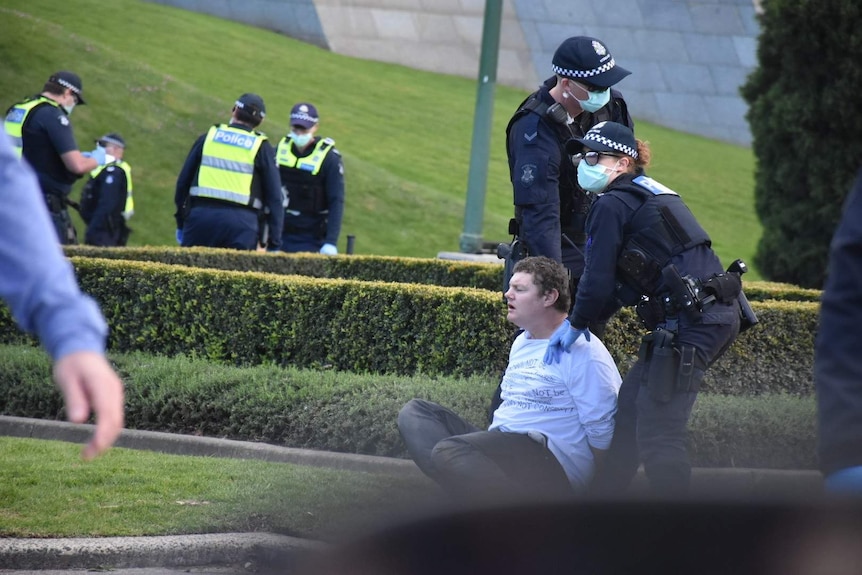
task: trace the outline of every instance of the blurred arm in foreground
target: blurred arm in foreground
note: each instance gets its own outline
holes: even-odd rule
[[[122,431],[124,420],[124,395],[123,384],[104,356],[107,325],[95,302],[80,291],[71,265],[56,242],[44,242],[45,237],[51,237],[52,225],[34,173],[28,164],[17,158],[6,135],[0,137],[0,296],[9,305],[13,317],[23,330],[36,335],[54,362],[53,376],[64,396],[68,420],[78,423],[85,422],[92,411],[96,418],[96,431],[82,452],[83,459],[92,459],[110,447]]]

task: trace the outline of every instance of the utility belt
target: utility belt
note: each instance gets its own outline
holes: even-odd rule
[[[283,234],[311,234],[317,239],[321,239],[325,237],[328,229],[328,218],[324,218],[316,223],[309,227],[296,226],[288,222],[288,218],[285,218],[283,229]]]
[[[188,196],[188,209],[186,210],[186,214],[195,207],[202,206],[226,208],[238,208],[248,210],[259,214],[262,210],[255,207],[219,199],[215,198],[202,197],[198,196]]]
[[[692,323],[700,322],[703,313],[716,303],[728,304],[739,302],[742,332],[758,322],[742,290],[741,276],[746,270],[744,262],[737,260],[723,273],[715,274],[705,281],[688,275],[682,276],[673,264],[667,265],[661,272],[662,280],[668,291],[657,295],[643,298],[636,306],[636,313],[647,328],[651,330],[669,318],[685,315]]]
[[[635,308],[638,315],[651,332],[643,337],[638,353],[639,359],[647,365],[646,376],[642,381],[654,401],[665,403],[669,401],[674,393],[697,392],[700,387],[703,375],[708,366],[698,355],[695,346],[677,344],[679,319],[683,315],[693,322],[701,321],[703,312],[717,303],[729,304],[738,301],[740,317],[740,333],[756,324],[758,320],[742,291],[741,275],[748,270],[742,260],[735,260],[725,273],[716,274],[704,281],[688,276],[681,276],[674,265],[670,264],[662,270],[662,277],[670,292],[651,298],[645,299]]]

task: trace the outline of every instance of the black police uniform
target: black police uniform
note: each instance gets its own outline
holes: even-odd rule
[[[41,189],[45,197],[60,243],[65,244],[77,243],[76,231],[67,210],[66,202],[74,184],[81,176],[68,170],[61,157],[65,153],[78,149],[69,117],[62,107],[48,103],[36,105],[30,112],[22,128],[23,151],[22,156],[36,172]]]
[[[282,251],[289,252],[318,252],[324,243],[337,246],[341,230],[344,210],[345,194],[342,157],[332,141],[315,137],[304,150],[300,151],[293,143],[289,144],[294,155],[300,160],[308,157],[316,151],[320,142],[331,142],[317,174],[313,174],[299,167],[290,167],[279,164],[279,171],[282,184],[286,190],[288,202],[285,214]]]
[[[250,250],[256,249],[260,236],[260,219],[263,214],[253,208],[218,199],[189,196],[190,189],[198,184],[198,172],[201,165],[203,147],[208,134],[203,134],[195,142],[178,177],[175,191],[176,221],[177,229],[183,230],[183,246],[203,246]],[[281,186],[272,145],[268,141],[263,141],[254,159],[254,176],[252,182],[252,196],[260,198],[267,212],[264,216],[269,229],[266,247],[272,251],[280,250],[284,216]],[[252,128],[240,123],[230,123],[229,127],[254,133]]]
[[[547,111],[556,104],[549,91],[557,83],[555,76],[550,78],[521,104],[507,127],[507,146],[510,174],[514,192],[515,217],[519,239],[526,244],[529,255],[548,257],[562,263],[570,270],[575,281],[582,276],[584,264],[584,249],[586,238],[584,224],[593,195],[582,190],[577,182],[577,171],[565,150],[567,140],[583,136],[589,128],[602,121],[611,120],[633,128],[634,124],[621,93],[612,88],[610,101],[595,113],[581,112],[571,125],[566,123],[567,116],[561,108],[559,117]]]
[[[573,328],[582,329],[621,306],[638,304],[643,294],[653,302],[662,302],[665,296],[676,298],[677,294],[661,271],[672,263],[681,275],[706,281],[724,271],[707,235],[678,196],[672,193],[658,200],[668,189],[640,173],[620,175],[592,204],[587,221],[587,262],[570,319]],[[595,481],[597,491],[617,492],[627,488],[641,459],[653,490],[662,493],[679,493],[687,491],[690,480],[690,465],[687,449],[687,423],[705,370],[726,351],[739,332],[740,318],[737,291],[727,295],[726,301],[717,301],[700,313],[689,315],[681,309],[663,308],[648,318],[655,333],[676,333],[672,351],[671,375],[662,382],[673,387],[661,400],[654,397],[651,387],[657,383],[650,371],[652,365],[659,367],[655,347],[645,343],[637,361],[625,377],[620,390],[614,437],[605,467]],[[625,266],[624,261],[636,251],[646,255],[637,266]],[[633,267],[643,271],[637,275],[626,273]]]
[[[860,170],[844,208],[843,215],[830,245],[829,271],[821,299],[820,320],[815,346],[814,377],[817,395],[818,421],[818,451],[820,468],[826,477],[837,471],[862,465],[862,353],[862,270],[862,170]],[[862,488],[857,485],[857,492]]]
[[[82,191],[79,212],[87,226],[85,234],[85,244],[108,247],[125,246],[130,232],[123,214],[125,210],[128,193],[128,184],[126,172],[116,164],[109,164],[99,171],[97,175],[89,180]]]

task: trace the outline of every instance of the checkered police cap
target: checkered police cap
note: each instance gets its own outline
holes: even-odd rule
[[[84,105],[85,103],[83,96],[83,86],[81,78],[73,72],[69,71],[58,71],[51,75],[48,82],[59,85],[72,91],[77,97],[79,104]]]
[[[552,68],[555,74],[576,80],[580,79],[599,87],[607,88],[615,84],[631,73],[617,64],[605,45],[597,39],[584,36],[576,36],[566,40],[557,48],[552,60]]]
[[[566,144],[566,149],[569,154],[574,154],[579,152],[585,147],[590,150],[602,152],[620,152],[633,158],[638,159],[637,144],[632,130],[625,125],[614,122],[606,121],[595,125],[587,132],[583,138],[576,138],[569,140]]]
[[[291,126],[299,126],[306,129],[311,128],[319,122],[319,117],[317,109],[313,104],[306,102],[301,102],[294,105],[291,111],[290,118],[290,122]]]

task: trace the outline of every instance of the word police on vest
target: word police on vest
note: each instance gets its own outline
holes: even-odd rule
[[[250,135],[248,136],[219,129],[214,138],[214,142],[243,148],[249,150],[253,148],[256,138]]]

